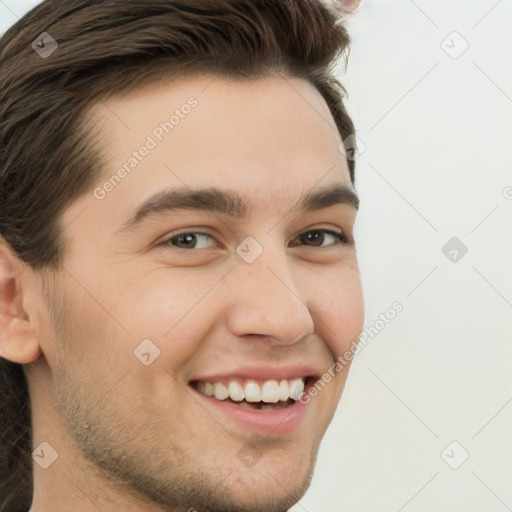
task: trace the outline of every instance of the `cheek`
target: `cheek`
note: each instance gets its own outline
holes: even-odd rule
[[[174,273],[169,272],[169,276],[164,276],[160,273],[151,279],[144,279],[144,289],[134,294],[128,314],[130,328],[130,332],[140,340],[150,338],[166,357],[164,363],[167,368],[179,367],[187,360],[192,357],[218,316],[221,303],[218,296],[212,288],[215,283],[211,277],[187,276],[182,278]]]
[[[94,288],[94,281],[88,282],[85,277],[75,274],[79,277],[69,278],[65,284],[62,299],[65,303],[65,307],[59,311],[61,321],[60,330],[56,333],[60,344],[59,350],[63,350],[65,356],[70,362],[75,359],[77,364],[84,362],[84,368],[88,364],[92,368],[97,368],[99,362],[107,364],[110,360],[116,364],[116,357],[123,354],[123,345],[128,335],[128,325],[115,307],[117,305],[110,300],[106,288],[98,287]],[[122,347],[117,348],[120,342]]]
[[[320,335],[336,355],[343,353],[360,334],[364,325],[364,302],[361,284],[359,277],[355,275],[341,280],[331,280],[329,285],[315,304],[314,313],[318,315],[322,321],[317,322]]]

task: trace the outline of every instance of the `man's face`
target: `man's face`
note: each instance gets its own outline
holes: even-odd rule
[[[347,365],[307,404],[282,400],[300,391],[303,378],[309,386],[334,364],[336,357],[346,351],[363,327],[363,300],[353,235],[356,207],[328,200],[302,212],[301,202],[305,195],[340,186],[352,188],[345,156],[339,150],[340,138],[324,99],[309,83],[298,79],[276,77],[243,83],[203,77],[148,88],[99,103],[92,112],[105,150],[106,168],[95,188],[75,202],[62,214],[66,246],[63,268],[58,272],[51,293],[65,306],[51,314],[64,322],[56,332],[48,321],[40,343],[49,368],[48,393],[43,411],[55,432],[62,427],[74,442],[59,455],[83,470],[83,486],[109,482],[104,489],[166,507],[205,510],[281,511],[299,499],[308,487],[320,441],[333,416],[348,373]],[[240,197],[245,204],[235,201],[230,211],[199,209],[198,198],[211,207],[221,205],[206,195],[180,201],[180,208],[166,209],[173,199],[162,195],[178,189],[188,193],[211,188]],[[110,185],[104,185],[133,155],[138,150],[137,162]],[[177,120],[167,134],[161,125],[178,109]],[[241,390],[253,401],[262,390],[264,402],[239,402]],[[149,201],[152,205],[136,217],[136,211]],[[144,157],[138,149],[145,144],[150,148]],[[226,388],[235,399],[225,398]],[[325,230],[343,234],[341,239]]]

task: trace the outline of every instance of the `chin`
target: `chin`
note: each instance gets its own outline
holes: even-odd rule
[[[287,459],[284,453],[266,454],[251,468],[233,471],[226,479],[223,485],[223,493],[230,496],[222,505],[216,504],[206,509],[212,512],[285,512],[302,498],[310,486],[313,475],[318,450],[319,442],[316,442],[312,453],[295,454]],[[204,510],[204,506],[197,509]]]

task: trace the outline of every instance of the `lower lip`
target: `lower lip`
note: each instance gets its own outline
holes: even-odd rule
[[[227,401],[223,401],[204,395],[193,388],[195,392],[201,396],[206,402],[217,408],[227,416],[251,431],[274,436],[292,433],[298,429],[303,421],[310,403],[305,404],[298,401],[287,407],[281,409],[271,410],[263,410],[251,409],[239,406]]]

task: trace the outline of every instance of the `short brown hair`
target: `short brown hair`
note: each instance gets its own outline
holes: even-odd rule
[[[250,80],[275,74],[305,79],[317,88],[327,103],[343,142],[355,130],[343,102],[346,91],[334,75],[336,60],[348,52],[350,40],[345,28],[340,25],[334,11],[318,0],[45,0],[10,28],[0,41],[0,233],[22,261],[35,269],[59,267],[64,250],[59,219],[65,208],[89,189],[102,172],[102,156],[86,121],[88,108],[111,95],[131,90],[145,84],[199,74],[209,74],[239,80]],[[32,496],[32,480],[30,450],[30,420],[26,384],[21,366],[0,360],[0,511],[29,508]],[[47,59],[37,54],[31,44],[45,31],[58,43],[58,47]],[[354,160],[348,160],[350,176],[354,184]]]

